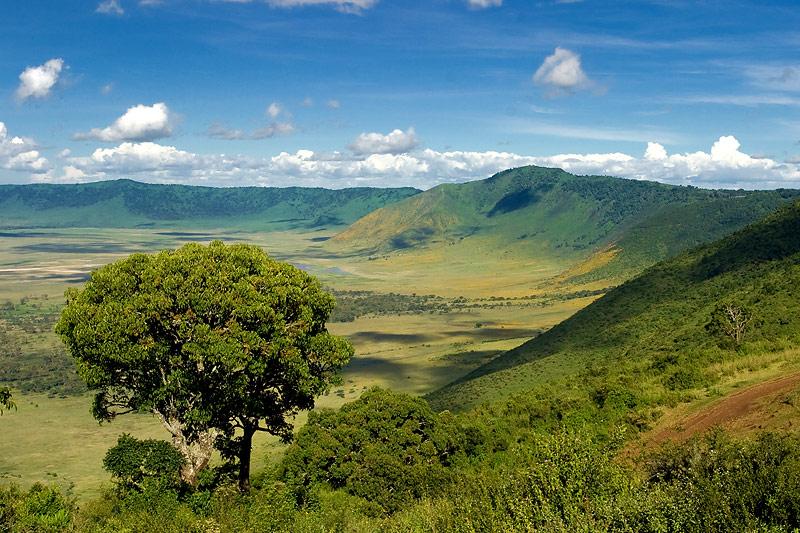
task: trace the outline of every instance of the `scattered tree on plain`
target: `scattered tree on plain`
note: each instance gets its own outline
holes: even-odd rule
[[[326,391],[353,354],[352,346],[344,339],[327,333],[326,322],[334,306],[334,298],[323,290],[316,278],[290,265],[273,260],[257,246],[225,245],[217,240],[206,247],[195,243],[154,255],[136,254],[95,271],[82,290],[68,290],[67,303],[56,329],[65,342],[89,388],[96,391],[93,413],[99,421],[108,421],[123,413],[152,412],[162,421],[185,460],[181,472],[183,480],[194,485],[201,470],[207,466],[215,445],[229,461],[238,463],[240,489],[249,490],[251,440],[257,431],[267,432],[287,440],[291,439],[291,418],[301,410],[313,409],[315,397]]]
[[[16,405],[13,399],[11,391],[8,387],[0,387],[0,414],[2,414],[4,410],[16,409]]]

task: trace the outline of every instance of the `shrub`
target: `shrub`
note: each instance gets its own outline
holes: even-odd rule
[[[435,414],[423,399],[376,388],[364,393],[359,400],[343,406],[339,411],[321,410],[310,414],[308,423],[298,434],[295,442],[288,451],[282,465],[282,477],[292,489],[300,503],[309,502],[317,485],[326,484],[335,489],[342,488],[351,494],[364,498],[375,504],[378,512],[393,512],[443,483],[449,475],[446,469],[462,451],[464,445],[460,432],[450,418]]]
[[[145,440],[139,440],[125,433],[119,437],[117,445],[108,450],[103,461],[104,468],[111,473],[119,489],[123,492],[135,491],[142,492],[148,483],[155,483],[162,487],[177,489],[181,485],[180,470],[184,462],[183,456],[169,443],[165,441],[149,439]]]
[[[62,494],[60,490],[56,487],[36,483],[26,493],[14,486],[0,489],[0,531],[19,532],[38,532],[43,533],[66,531],[71,526],[75,509],[75,505],[73,501]]]

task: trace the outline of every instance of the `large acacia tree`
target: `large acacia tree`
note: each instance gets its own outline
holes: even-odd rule
[[[82,289],[66,291],[67,304],[56,327],[77,364],[79,374],[96,393],[92,414],[102,422],[128,412],[153,412],[172,435],[175,446],[185,457],[182,478],[193,485],[216,447],[229,459],[238,460],[240,489],[249,490],[250,458],[253,434],[262,430],[287,440],[291,439],[291,419],[298,411],[313,408],[315,398],[330,386],[354,352],[347,340],[329,334],[325,324],[334,306],[334,298],[322,289],[317,279],[290,265],[273,260],[257,246],[227,245],[217,241],[207,246],[193,244],[154,255],[136,254],[96,270]]]

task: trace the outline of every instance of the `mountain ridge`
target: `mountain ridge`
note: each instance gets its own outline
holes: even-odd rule
[[[377,208],[419,193],[418,189],[408,188],[384,189],[363,187],[346,189],[254,187],[235,187],[225,188],[171,184],[151,184],[125,179],[79,184],[52,184],[0,185],[0,226],[7,228],[60,227],[143,227],[155,225],[189,226],[230,225],[253,229],[304,229],[345,226]]]

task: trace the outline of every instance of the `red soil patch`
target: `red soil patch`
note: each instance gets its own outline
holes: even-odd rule
[[[728,396],[704,408],[699,411],[655,432],[648,440],[650,444],[657,444],[669,440],[680,442],[686,440],[694,435],[702,433],[715,426],[742,425],[737,423],[747,421],[746,428],[755,429],[760,426],[758,422],[760,411],[764,411],[765,404],[780,401],[778,397],[782,394],[789,392],[800,386],[800,372],[798,372],[749,387]],[[754,416],[755,420],[749,421],[745,420]]]

